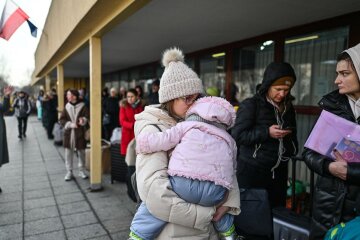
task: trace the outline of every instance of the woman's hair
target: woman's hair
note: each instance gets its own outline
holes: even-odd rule
[[[179,116],[176,115],[173,110],[173,107],[175,99],[171,100],[161,104],[160,106],[160,110],[161,109],[167,112],[169,116],[173,118],[177,121],[180,119]]]
[[[353,62],[350,56],[347,52],[341,52],[343,53],[338,54],[337,58],[337,62],[343,61],[343,60],[349,63],[352,69],[355,70],[355,67]]]
[[[70,89],[68,90],[74,97],[75,95],[78,101],[79,99],[79,94],[78,90],[74,89]]]
[[[139,85],[138,85],[134,87],[136,88],[134,89],[139,89],[140,90],[140,94],[139,92],[138,95],[141,99],[143,96],[143,88]]]
[[[129,92],[135,94],[133,95],[138,96],[138,92],[133,88],[130,89],[126,92],[129,93]]]

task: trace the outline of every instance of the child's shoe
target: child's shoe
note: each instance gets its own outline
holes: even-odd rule
[[[235,230],[235,226],[233,224],[228,231],[224,232],[220,232],[219,234],[220,240],[240,240],[243,238],[240,238],[237,234]]]
[[[138,236],[133,232],[131,231],[129,235],[130,238],[127,240],[142,240],[142,238]]]

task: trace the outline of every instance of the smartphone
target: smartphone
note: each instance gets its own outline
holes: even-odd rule
[[[283,130],[287,130],[294,131],[295,129],[295,127],[290,126],[286,126],[281,129]]]

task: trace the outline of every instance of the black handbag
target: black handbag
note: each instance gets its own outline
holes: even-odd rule
[[[272,217],[270,204],[269,202],[267,190],[258,188],[250,188],[248,189],[240,188],[241,212],[237,217],[236,215],[234,221],[236,230],[239,234],[243,233],[247,235],[269,236],[270,237],[272,233]]]

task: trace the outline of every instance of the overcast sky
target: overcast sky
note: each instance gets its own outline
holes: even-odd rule
[[[7,82],[12,85],[17,86],[24,86],[30,83],[31,79],[31,75],[34,69],[34,54],[41,35],[42,31],[51,2],[51,0],[12,0],[30,17],[29,19],[34,25],[38,27],[37,39],[31,36],[29,27],[26,21],[24,22],[11,37],[8,41],[0,38],[0,74],[8,77]],[[2,15],[5,2],[5,0],[0,0],[0,15]]]

